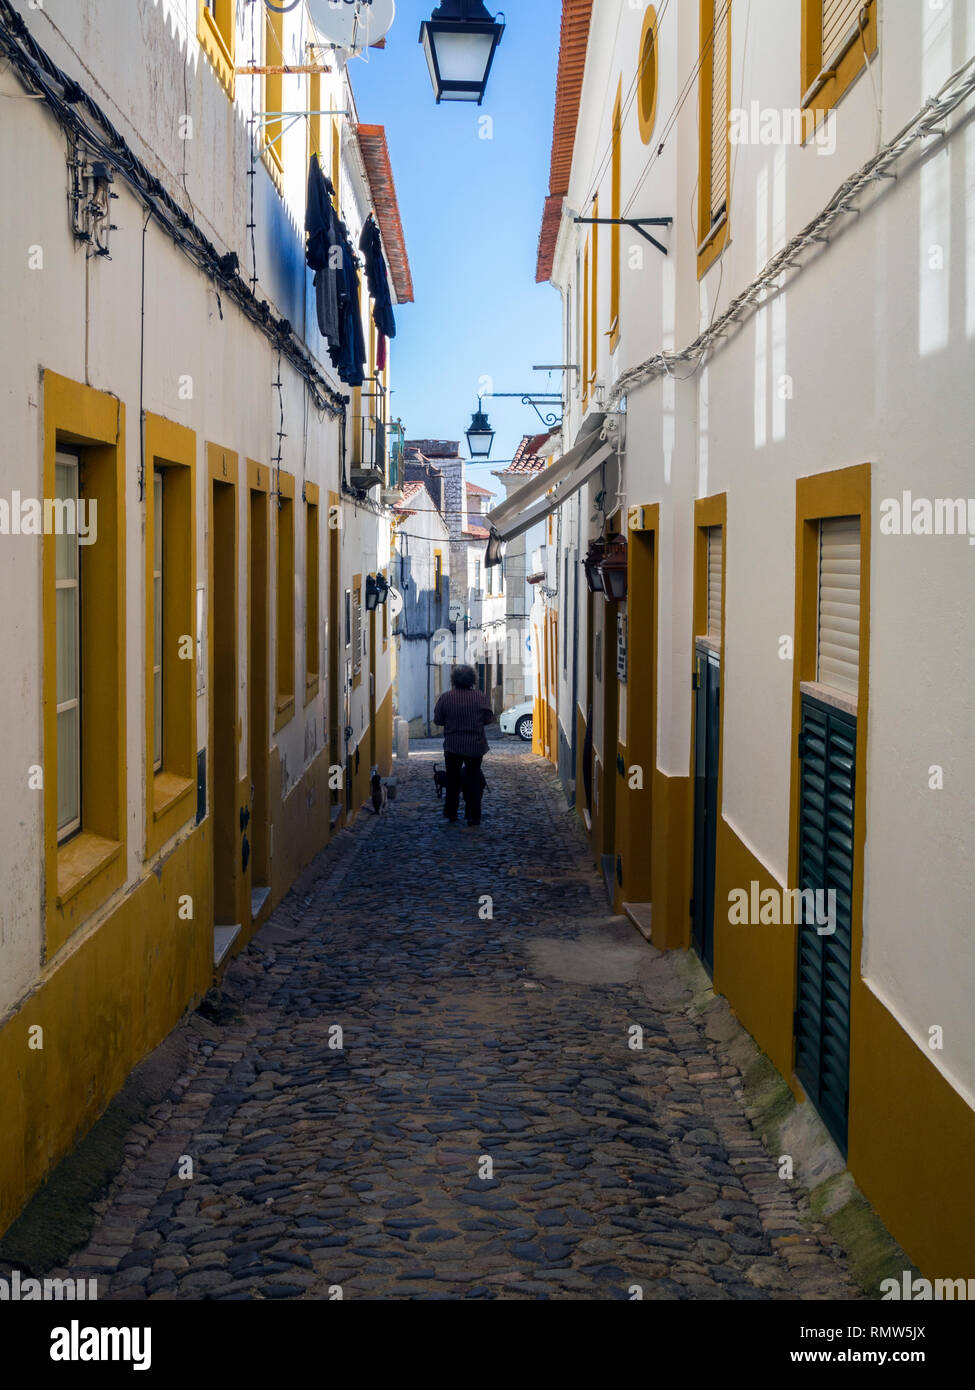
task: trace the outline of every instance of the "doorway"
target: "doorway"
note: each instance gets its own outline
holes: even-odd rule
[[[251,801],[250,835],[251,843],[251,919],[255,922],[270,895],[271,874],[269,834],[268,764],[269,760],[269,698],[268,616],[269,598],[268,496],[266,487],[252,485],[249,494],[249,546],[248,719]],[[266,476],[266,470],[258,468],[255,479],[259,485]]]
[[[718,806],[720,659],[714,651],[698,646],[694,682],[694,865],[692,915],[692,939],[696,950],[708,972],[713,974],[716,843]]]
[[[223,959],[241,928],[237,902],[237,858],[240,836],[235,821],[237,754],[236,490],[233,483],[212,479],[210,527],[210,582],[211,596],[210,663],[210,718],[212,761],[211,811],[213,827],[214,955],[216,965]]]

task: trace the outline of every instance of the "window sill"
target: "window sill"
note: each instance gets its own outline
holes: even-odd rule
[[[721,643],[720,638],[716,638],[708,635],[700,635],[695,638],[696,649],[718,654],[721,652]]]
[[[846,48],[830,68],[822,70],[814,79],[801,98],[802,111],[815,110],[816,114],[824,118],[839,102],[868,64],[864,52],[864,47],[871,62],[878,52],[875,21],[869,24],[863,33],[852,36]]]
[[[852,693],[840,691],[819,682],[800,681],[800,694],[808,696],[855,718],[858,712],[858,697]]]
[[[312,702],[319,694],[320,686],[320,677],[316,674],[314,675],[306,675],[305,690],[305,697],[304,702],[306,706]]]
[[[189,796],[195,786],[194,780],[162,770],[155,774],[153,786],[153,817],[157,821],[169,813],[179,801]]]
[[[698,279],[702,277],[722,253],[729,241],[729,219],[727,211],[709,232],[699,246],[698,251]]]
[[[276,705],[276,714],[274,726],[274,732],[278,731],[291,721],[295,712],[295,698],[293,694],[283,698],[278,698]]]
[[[57,906],[62,907],[96,879],[121,854],[122,842],[110,840],[86,831],[82,831],[59,848],[57,858]]]

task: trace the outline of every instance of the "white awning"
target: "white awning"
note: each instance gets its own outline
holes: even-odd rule
[[[604,415],[595,413],[582,427],[575,445],[555,463],[539,471],[504,501],[486,515],[485,521],[499,539],[506,541],[522,534],[571,497],[615,451],[615,444],[601,441],[600,436]]]

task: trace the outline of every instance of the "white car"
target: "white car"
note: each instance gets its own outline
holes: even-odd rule
[[[533,734],[533,701],[525,701],[504,711],[501,715],[499,721],[499,727],[503,733],[514,734],[525,741],[531,741]]]

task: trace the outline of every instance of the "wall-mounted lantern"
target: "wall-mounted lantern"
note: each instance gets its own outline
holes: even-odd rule
[[[367,575],[365,596],[367,611],[374,611],[379,604],[385,604],[390,591],[388,582],[380,572],[374,575]]]
[[[608,602],[620,602],[627,597],[628,555],[627,541],[622,536],[611,536],[606,543],[605,550],[599,567],[602,580],[603,592]]]
[[[583,564],[589,589],[592,593],[602,593],[604,589],[602,576],[599,568],[605,549],[605,542],[602,538],[598,538],[591,543]]]

